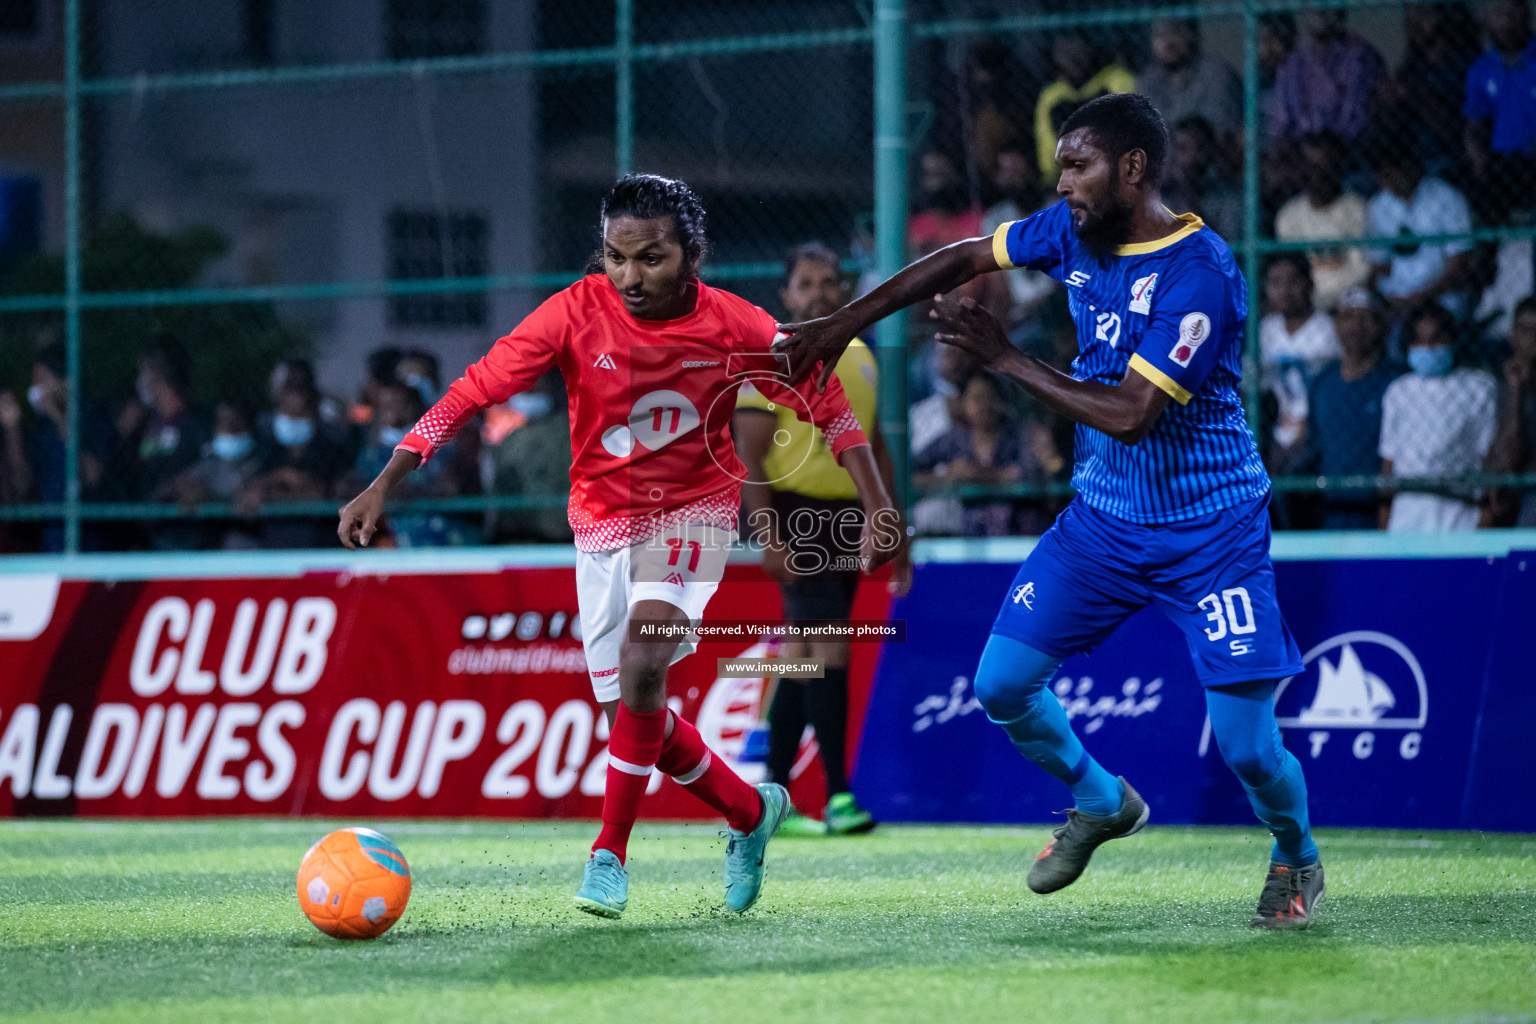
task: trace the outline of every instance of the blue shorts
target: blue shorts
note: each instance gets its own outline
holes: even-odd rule
[[[1269,497],[1178,523],[1145,526],[1124,521],[1076,500],[1063,512],[1022,565],[1005,598],[991,630],[1060,659],[1089,651],[1104,641],[1128,617],[1153,602],[1184,633],[1199,680],[1205,687],[1285,677],[1302,672],[1301,654],[1279,610],[1270,556]]]

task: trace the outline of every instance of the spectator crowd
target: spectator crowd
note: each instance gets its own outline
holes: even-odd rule
[[[1403,5],[1400,61],[1393,67],[1338,9],[1264,15],[1260,27],[1258,231],[1283,245],[1265,260],[1251,296],[1262,308],[1258,348],[1261,449],[1273,475],[1308,481],[1277,496],[1272,510],[1278,527],[1442,531],[1536,522],[1536,490],[1502,492],[1477,486],[1478,475],[1536,472],[1536,285],[1529,239],[1477,246],[1470,235],[1478,228],[1529,228],[1536,220],[1536,49],[1526,0]],[[1163,195],[1173,212],[1193,211],[1234,246],[1245,237],[1243,87],[1235,68],[1205,48],[1199,21],[1164,17],[1136,36],[1119,29],[1062,31],[1033,52],[992,41],[974,48],[955,84],[953,104],[921,157],[908,249],[913,257],[1053,204],[1057,128],[1074,109],[1102,94],[1135,90],[1151,97],[1170,127]],[[926,495],[913,516],[920,531],[985,535],[1032,532],[1058,508],[1071,465],[1071,427],[928,340],[922,314],[912,319],[911,432],[914,478]],[[971,284],[971,294],[1007,323],[1016,346],[1066,369],[1076,351],[1062,289],[1043,274],[1019,270]]]
[[[154,503],[171,506],[172,516],[145,519],[138,509],[125,513],[122,520],[90,518],[81,532],[84,549],[250,549],[330,546],[335,541],[333,508],[365,486],[382,469],[405,434],[442,390],[437,359],[423,350],[378,349],[368,357],[364,382],[353,402],[322,394],[309,360],[289,359],[273,368],[264,399],[233,387],[210,405],[191,388],[191,358],[179,341],[163,335],[139,360],[133,392],[110,405],[82,401],[79,475],[83,501],[97,503]],[[58,343],[42,345],[35,354],[26,395],[0,391],[0,502],[58,504],[66,498],[65,447],[68,419],[64,349]],[[537,393],[491,412],[408,478],[395,492],[399,498],[456,498],[480,493],[484,479],[502,474],[500,454],[511,434],[560,432],[564,450],[563,389],[542,387]],[[377,544],[403,546],[479,543],[487,537],[481,516],[407,511],[390,516]],[[63,529],[55,520],[38,527],[0,523],[0,550],[62,550]],[[514,521],[496,529],[508,537],[542,538],[549,533],[548,523]],[[515,459],[519,472],[532,473],[541,453]],[[214,506],[214,515],[196,515],[199,506]]]

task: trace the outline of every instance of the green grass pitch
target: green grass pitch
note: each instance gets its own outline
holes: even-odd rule
[[[395,1021],[680,1022],[839,1020],[957,1024],[971,1020],[1078,1022],[1536,1021],[1536,836],[1324,830],[1318,835],[1330,877],[1318,924],[1306,933],[1273,934],[1246,927],[1261,881],[1267,846],[1256,829],[1156,828],[1103,848],[1080,883],[1051,897],[1034,896],[1023,884],[1027,865],[1048,834],[1044,828],[885,827],[865,838],[774,840],[759,908],[738,919],[721,911],[722,839],[701,827],[643,825],[632,842],[630,907],[622,922],[601,922],[568,906],[594,828],[583,824],[378,822],[411,859],[414,889],[405,917],[379,941],[349,944],[324,937],[302,917],[294,892],[294,872],[307,846],[335,824],[310,821],[208,820],[164,823],[13,821],[0,824],[0,1019],[8,1021]]]

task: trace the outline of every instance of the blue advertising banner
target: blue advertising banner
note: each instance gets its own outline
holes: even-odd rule
[[[1491,641],[1486,651],[1486,668],[1473,743],[1472,761],[1463,802],[1463,820],[1471,827],[1505,830],[1531,830],[1536,819],[1536,797],[1520,781],[1529,776],[1529,766],[1536,749],[1536,551],[1515,551],[1508,557],[1490,624]]]
[[[1304,656],[1305,669],[1277,687],[1276,708],[1286,744],[1305,767],[1315,825],[1536,830],[1536,801],[1501,780],[1524,777],[1536,734],[1536,556],[1517,552],[1499,557],[1282,560],[1275,563],[1281,605]],[[997,608],[1009,590],[1017,565],[990,562],[921,565],[911,593],[890,613],[911,623],[906,644],[888,646],[881,660],[856,765],[855,786],[870,810],[888,821],[1045,821],[1071,801],[1063,786],[1021,758],[976,702],[970,682]],[[1203,699],[1183,636],[1154,608],[1133,615],[1099,650],[1064,662],[1051,686],[1083,741],[1107,769],[1130,779],[1152,806],[1153,820],[1163,823],[1249,823],[1254,820],[1243,791],[1222,762],[1209,733]]]

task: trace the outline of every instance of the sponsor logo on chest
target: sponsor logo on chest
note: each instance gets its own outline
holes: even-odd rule
[[[1122,323],[1120,316],[1113,312],[1098,312],[1095,321],[1095,335],[1098,340],[1106,342],[1113,348],[1117,346],[1120,338]]]

